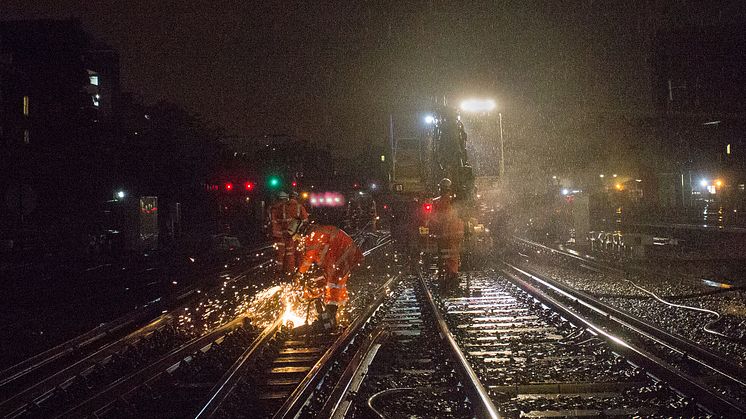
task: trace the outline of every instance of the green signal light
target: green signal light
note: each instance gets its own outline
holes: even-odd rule
[[[270,177],[268,181],[270,187],[273,188],[280,186],[280,180],[278,177],[272,176],[274,177]]]

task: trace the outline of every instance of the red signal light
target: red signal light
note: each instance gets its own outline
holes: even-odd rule
[[[297,181],[292,181],[291,186],[293,187],[297,187]]]
[[[229,182],[225,184],[225,188],[228,192],[229,191],[233,190],[233,184]]]
[[[425,203],[423,206],[423,208],[426,213],[430,213],[432,210],[432,204],[430,203]]]
[[[251,182],[245,182],[244,186],[245,188],[245,190],[249,191],[253,190],[254,186],[255,185]]]

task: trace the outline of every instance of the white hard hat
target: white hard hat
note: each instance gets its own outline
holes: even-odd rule
[[[288,199],[289,197],[288,193],[284,191],[282,191],[278,193],[278,198],[281,199]]]

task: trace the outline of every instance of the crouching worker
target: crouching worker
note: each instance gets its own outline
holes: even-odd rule
[[[318,268],[323,279],[318,281],[319,289],[319,299],[323,295],[324,306],[319,314],[319,320],[315,327],[317,330],[332,331],[336,329],[338,308],[348,301],[348,296],[346,284],[352,269],[364,260],[363,254],[351,238],[341,229],[331,226],[312,226],[300,220],[291,220],[287,233],[299,244],[298,249],[302,256],[297,270],[297,274],[307,274],[313,265]]]

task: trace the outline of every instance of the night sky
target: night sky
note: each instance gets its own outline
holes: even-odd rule
[[[740,1],[463,1],[380,1],[372,2],[326,1],[293,2],[265,1],[43,1],[1,0],[2,19],[78,17],[90,33],[120,51],[122,89],[141,95],[148,103],[163,99],[180,104],[222,127],[231,135],[254,137],[266,134],[288,134],[349,150],[362,144],[385,143],[388,113],[408,113],[424,107],[429,97],[447,96],[452,103],[473,93],[495,97],[501,110],[515,121],[527,110],[561,116],[600,111],[652,111],[650,59],[652,37],[657,29],[680,25],[735,24],[742,20],[745,8]]]

